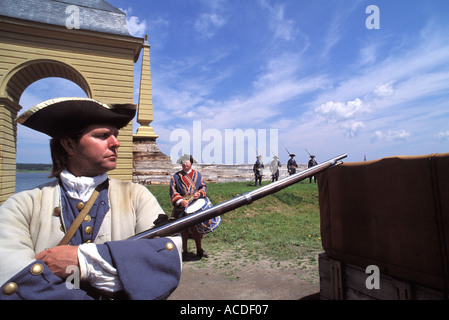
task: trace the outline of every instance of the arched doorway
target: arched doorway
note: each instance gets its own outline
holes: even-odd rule
[[[15,192],[15,176],[17,156],[20,151],[20,143],[24,143],[23,148],[24,152],[28,153],[26,161],[34,161],[39,162],[44,159],[47,152],[47,163],[50,159],[48,148],[48,137],[24,127],[18,128],[14,120],[20,111],[24,111],[36,104],[47,99],[66,96],[84,96],[91,97],[91,89],[86,79],[73,67],[58,61],[38,59],[25,62],[13,68],[6,77],[0,88],[1,94],[0,106],[3,124],[7,124],[1,130],[3,139],[0,143],[0,165],[2,197],[1,202],[5,200],[7,196]],[[23,94],[28,87],[31,94]]]
[[[35,105],[43,101],[63,96],[72,97],[87,97],[86,93],[76,84],[71,81],[61,78],[52,77],[39,80],[30,85],[23,93],[19,103],[22,107],[21,114]],[[37,132],[24,126],[19,125],[17,128],[17,163],[40,163],[51,164],[51,159],[48,145],[49,137],[43,133]]]
[[[68,64],[53,60],[31,60],[20,65],[14,68],[5,79],[5,84],[2,88],[2,95],[10,97],[14,101],[19,102],[22,94],[28,86],[41,79],[52,77],[57,77],[66,79],[71,81],[78,85],[85,92],[88,97],[92,96],[90,87],[86,79],[74,68]]]
[[[45,169],[47,171],[37,171],[29,172],[29,170],[39,170],[51,167],[51,157],[49,145],[50,138],[46,135],[23,126],[19,125],[17,128],[17,146],[16,157],[17,167],[15,193],[32,188],[38,185],[49,181],[49,172]],[[73,82],[69,80],[61,78],[52,77],[39,80],[31,84],[23,93],[19,103],[23,108],[19,113],[23,113],[33,106],[43,101],[50,99],[59,97],[62,95],[70,97],[87,97],[83,89]]]
[[[67,29],[64,18],[57,14],[67,3],[57,3],[45,12],[34,6],[25,7],[26,1],[19,1],[18,6],[23,9],[18,17],[15,10],[0,16],[0,80],[0,204],[15,192],[15,183],[17,127],[14,120],[21,109],[21,97],[26,88],[40,79],[55,77],[66,79],[78,85],[87,97],[97,99],[107,104],[118,103],[134,103],[134,66],[140,55],[143,45],[144,39],[130,36],[124,28],[119,28],[118,20],[126,22],[126,15],[113,8],[101,10],[91,4],[82,5],[91,20],[83,22],[81,29]],[[132,181],[133,137],[132,122],[127,127],[123,128],[119,137],[121,145],[116,169],[110,173],[111,177]],[[97,29],[99,18],[104,28]]]

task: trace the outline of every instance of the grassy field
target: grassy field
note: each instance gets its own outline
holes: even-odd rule
[[[274,194],[256,201],[251,204],[227,213],[222,216],[222,222],[218,229],[204,238],[203,246],[208,253],[227,251],[256,260],[262,257],[271,259],[275,261],[298,261],[306,257],[312,260],[316,259],[316,253],[321,251],[320,225],[317,184],[310,184],[307,180],[291,186]],[[250,191],[257,188],[246,183],[231,183],[209,184],[207,194],[213,204],[217,204],[235,197],[240,194]],[[150,191],[155,195],[166,213],[170,213],[172,208],[169,200],[168,186],[149,186]],[[192,246],[192,252],[194,248],[193,240],[191,240]]]

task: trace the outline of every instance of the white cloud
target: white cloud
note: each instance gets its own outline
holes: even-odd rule
[[[374,90],[374,94],[379,97],[386,97],[391,96],[394,94],[394,90],[393,87],[394,81],[390,81],[387,83],[376,86],[376,87]]]
[[[269,15],[268,24],[270,29],[273,33],[273,38],[288,41],[294,41],[299,32],[298,28],[296,28],[296,24],[294,20],[285,18],[285,5],[271,5],[268,1],[262,0],[260,3],[263,8],[267,9]]]
[[[152,83],[159,85],[153,89],[153,96],[157,102],[158,109],[163,110],[165,115],[158,115],[158,121],[176,121],[176,118],[183,119],[203,119],[204,125],[216,128],[230,128],[254,126],[262,124],[264,128],[272,125],[274,117],[284,113],[283,104],[293,100],[302,94],[313,91],[324,86],[325,79],[319,76],[303,78],[298,77],[298,72],[301,68],[301,60],[295,54],[286,54],[268,60],[260,73],[254,80],[249,90],[243,94],[236,95],[223,98],[210,98],[210,94],[214,92],[223,79],[219,73],[215,78],[202,73],[191,76],[189,72],[197,67],[201,61],[183,64],[183,65],[167,69],[163,76],[159,75]],[[302,111],[296,108],[287,110],[290,117],[299,117]]]
[[[442,143],[448,141],[449,141],[449,131],[444,131],[446,132],[439,132],[437,136],[439,142]]]
[[[333,49],[341,40],[344,36],[344,31],[346,22],[353,11],[357,9],[358,5],[358,1],[351,1],[345,3],[344,7],[338,7],[332,17],[329,21],[327,32],[323,38],[324,42],[323,49],[321,53],[321,58],[326,58],[330,54]]]
[[[369,108],[363,103],[361,99],[357,98],[355,100],[346,102],[338,102],[330,101],[325,103],[321,105],[315,109],[315,113],[319,114],[328,120],[334,120],[339,121],[349,119],[354,117],[359,114],[364,113],[369,111]]]
[[[145,20],[141,22],[139,18],[135,16],[130,16],[132,17],[127,18],[127,24],[131,35],[137,37],[143,37],[146,33],[147,27],[146,22]]]
[[[342,127],[345,131],[345,136],[349,138],[353,138],[358,136],[361,130],[365,128],[366,126],[363,122],[359,121],[351,121],[343,124],[342,123]]]
[[[255,87],[260,88],[269,88],[269,87],[291,79],[294,79],[300,68],[300,61],[297,55],[288,53],[286,53],[272,58],[268,60],[263,68],[262,72],[257,78],[254,83]]]
[[[136,16],[131,16],[133,9],[131,8],[126,9],[120,9],[126,14],[126,18],[128,29],[131,35],[137,37],[144,37],[147,32],[147,24],[146,20],[140,21],[140,18]]]
[[[370,65],[375,63],[377,59],[377,54],[378,46],[379,45],[370,43],[370,44],[360,49],[360,59],[359,63],[361,66],[366,65]]]
[[[252,90],[248,92],[248,94],[230,98],[213,105],[214,114],[210,121],[215,126],[225,128],[232,128],[242,126],[252,126],[256,125],[271,126],[276,116],[283,115],[286,111],[288,119],[299,118],[302,112],[299,106],[284,109],[282,104],[291,102],[303,94],[309,93],[314,91],[318,88],[323,87],[326,80],[319,76],[303,78],[299,78],[294,71],[298,67],[298,62],[292,59],[277,68],[270,68],[277,63],[272,60],[267,63],[269,67],[254,81]]]
[[[209,38],[213,36],[217,30],[223,27],[226,23],[226,19],[222,16],[215,13],[202,13],[196,20],[194,24],[195,30],[199,32],[203,38],[204,37]]]
[[[407,140],[410,136],[410,132],[403,130],[390,131],[384,132],[379,130],[375,132],[375,137],[377,140],[386,141],[390,142],[393,141]]]
[[[266,3],[263,3],[265,7],[269,10],[270,16],[269,24],[270,28],[273,32],[274,38],[279,39],[286,41],[291,41],[295,40],[298,31],[295,27],[295,21],[290,19],[286,19],[284,14],[285,10],[285,6],[283,5],[271,6]]]
[[[360,97],[374,96],[375,92],[383,95],[376,98],[394,97],[396,99],[384,99],[378,107],[397,105],[409,102],[413,102],[419,99],[430,96],[438,92],[447,92],[447,82],[449,75],[447,60],[449,53],[449,43],[446,38],[441,37],[439,31],[425,38],[419,38],[406,42],[412,46],[407,49],[396,48],[388,50],[382,45],[383,60],[376,58],[376,63],[367,65],[361,68],[357,68],[356,74],[350,74],[341,81],[336,77],[333,89],[325,92],[317,99],[319,104],[331,100],[345,101]],[[364,57],[361,59],[374,61],[374,57]],[[359,67],[360,60],[355,66]]]

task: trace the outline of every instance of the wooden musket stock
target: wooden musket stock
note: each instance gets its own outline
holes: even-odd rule
[[[199,212],[193,213],[179,219],[171,220],[167,223],[150,229],[130,237],[129,240],[147,239],[151,238],[172,236],[186,229],[236,209],[242,206],[247,205],[259,199],[277,192],[289,186],[336,165],[343,159],[347,157],[346,153],[339,156],[280,180],[265,186],[238,196],[234,198]]]

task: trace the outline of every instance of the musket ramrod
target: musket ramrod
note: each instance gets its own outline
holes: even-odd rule
[[[236,209],[242,206],[247,205],[259,199],[277,192],[289,186],[336,165],[343,159],[347,157],[347,154],[343,154],[317,165],[265,186],[238,196],[232,199],[216,205],[204,210],[193,213],[179,219],[171,220],[167,223],[150,229],[130,237],[129,240],[147,239],[151,238],[172,236],[186,229],[223,214]]]

